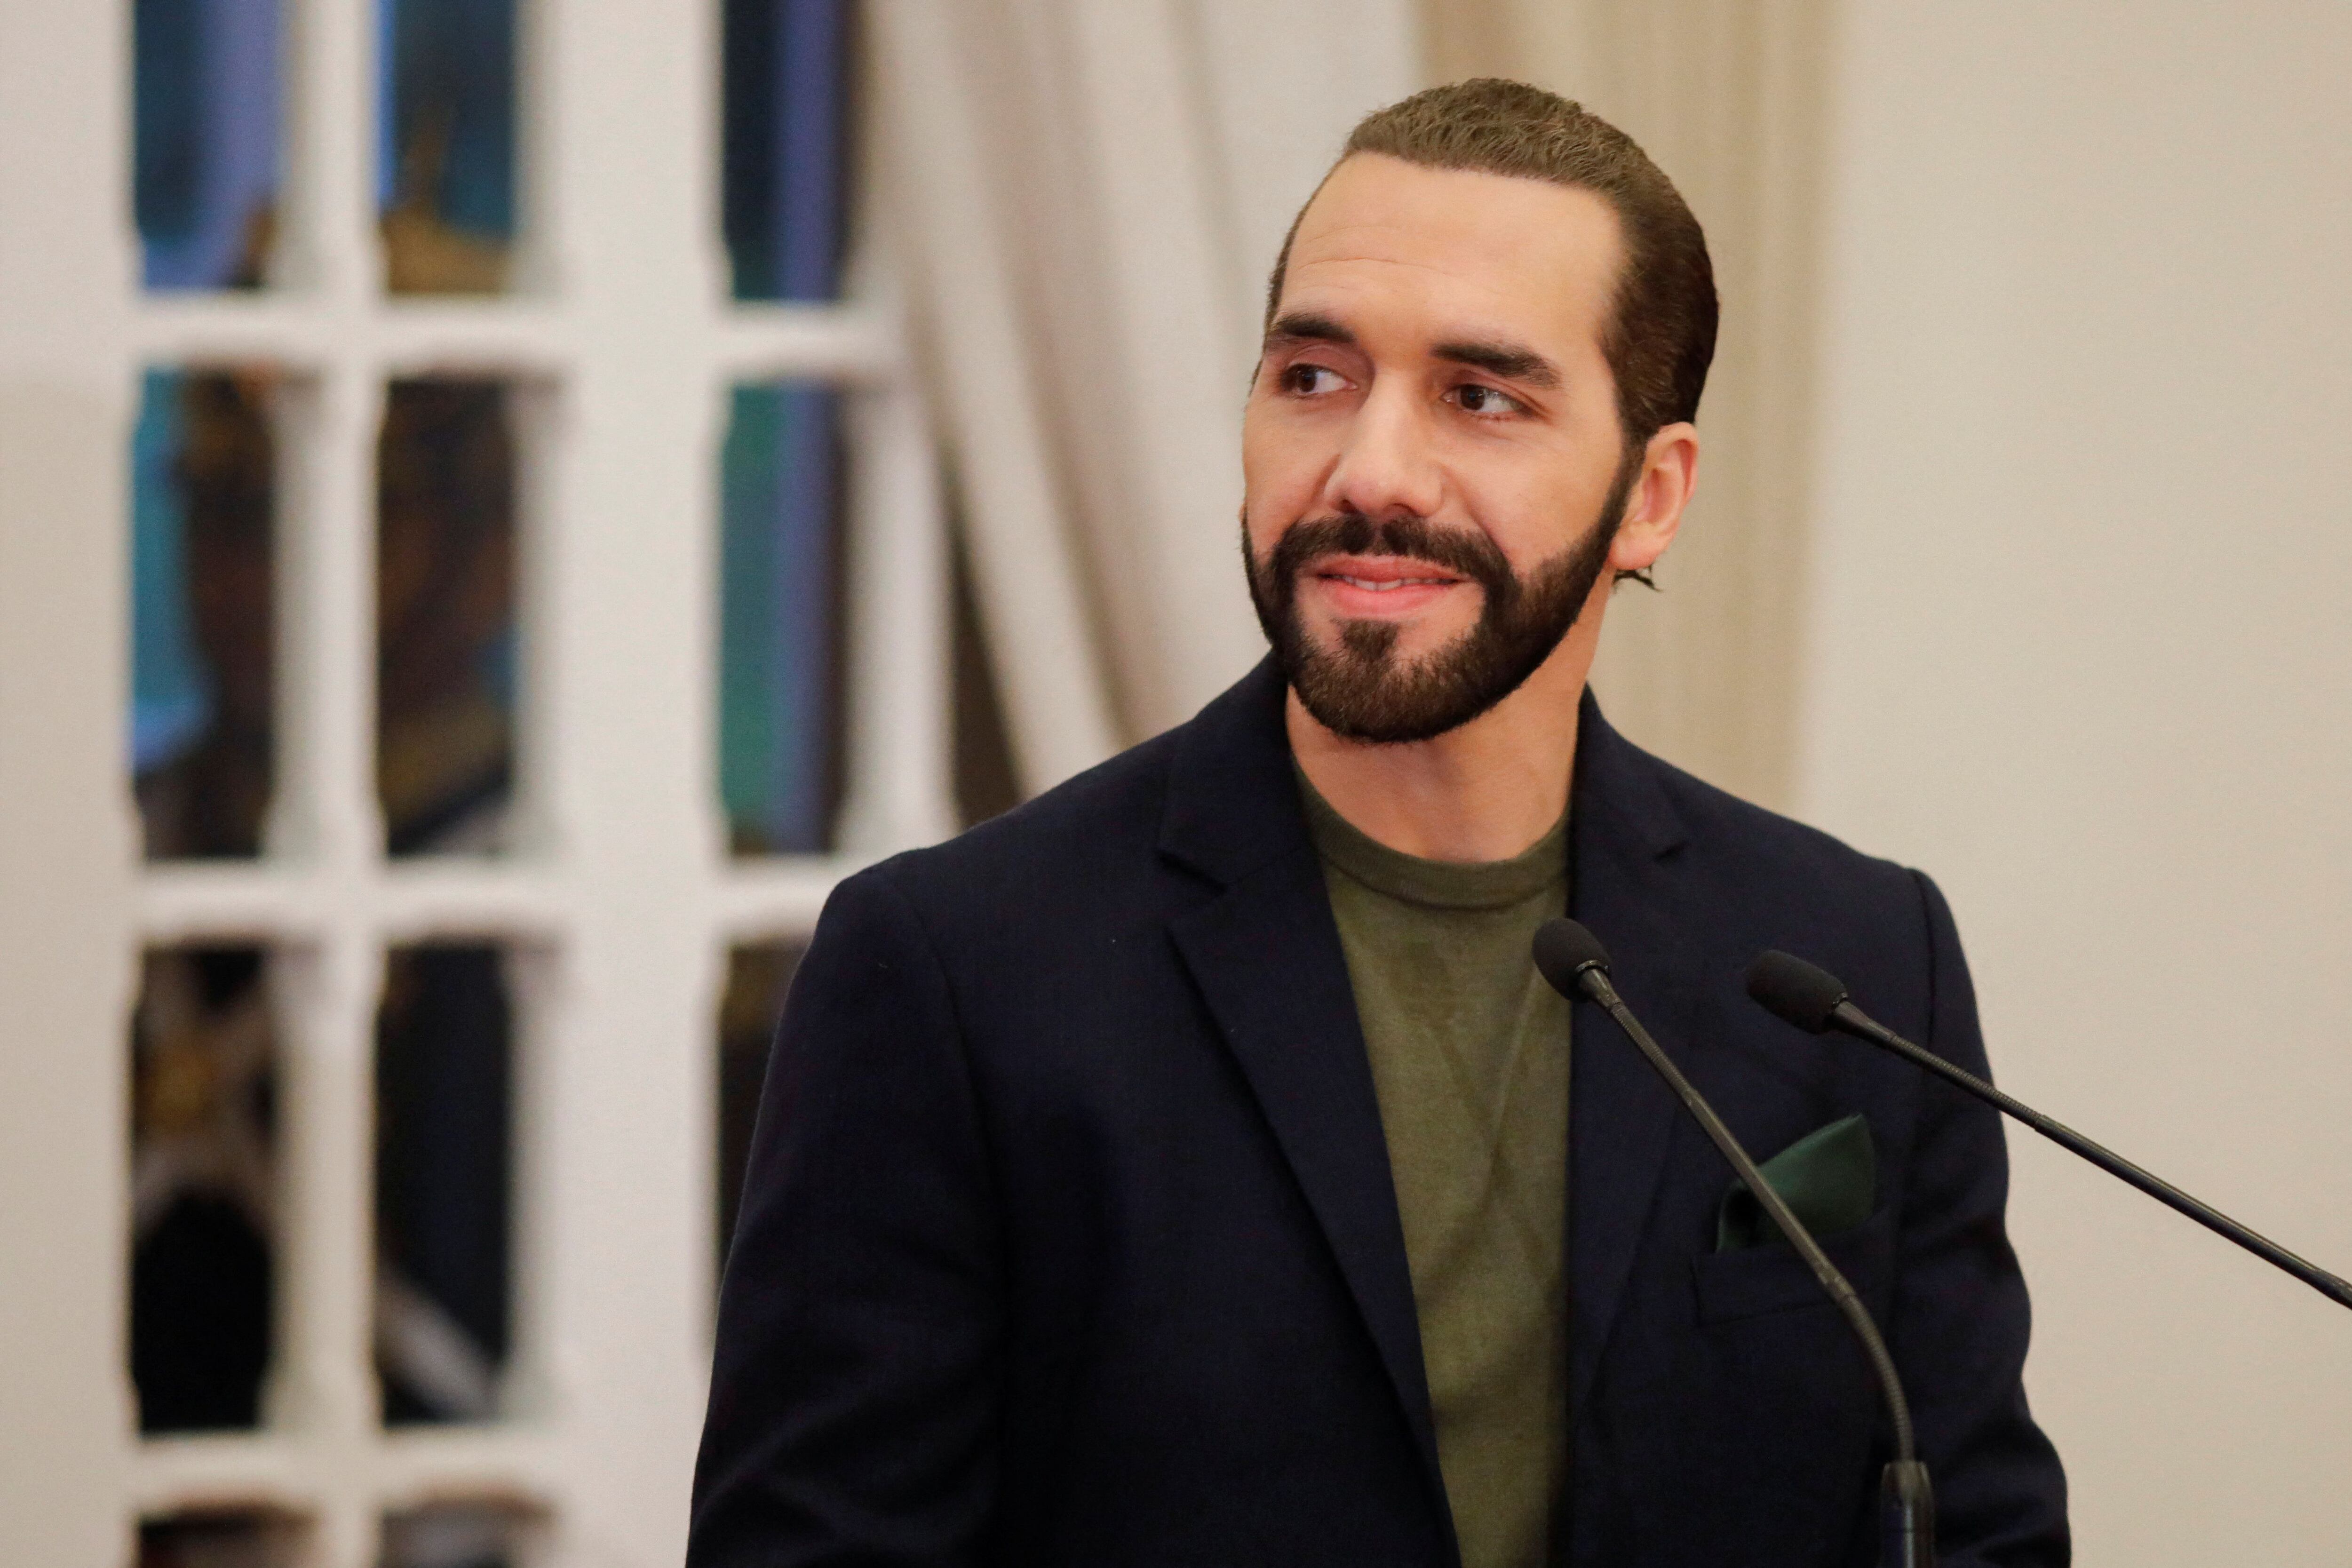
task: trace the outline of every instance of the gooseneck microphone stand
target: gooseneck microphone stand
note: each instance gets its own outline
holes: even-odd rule
[[[1888,1029],[1853,1005],[1843,984],[1819,967],[1775,949],[1758,956],[1748,972],[1747,986],[1751,998],[1786,1022],[1815,1035],[1835,1030],[1858,1037],[1908,1060],[1987,1102],[2065,1148],[2263,1259],[2342,1306],[2352,1309],[2352,1284],[2294,1254],[2129,1161],[2018,1100],[1950,1062]]]
[[[1550,986],[1573,1002],[1580,995],[1602,1006],[1664,1079],[1810,1268],[1860,1342],[1879,1383],[1894,1431],[1895,1457],[1882,1476],[1881,1568],[1935,1568],[1933,1493],[1926,1467],[1917,1460],[1912,1417],[1895,1367],[1872,1319],[1851,1285],[1769,1183],[1708,1103],[1680,1072],[1629,1009],[1610,981],[1607,952],[1586,926],[1565,918],[1550,920],[1538,931],[1533,943],[1536,964]]]

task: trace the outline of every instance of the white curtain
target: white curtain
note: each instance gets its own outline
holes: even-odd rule
[[[1264,642],[1250,614],[1238,561],[1239,419],[1256,338],[1265,278],[1284,231],[1360,114],[1412,90],[1420,78],[1416,16],[1410,0],[877,0],[873,9],[887,163],[959,483],[977,598],[1024,784],[1033,792],[1188,716],[1259,657]]]

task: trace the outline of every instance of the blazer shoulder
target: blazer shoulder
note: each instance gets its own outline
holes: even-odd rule
[[[1055,902],[1069,908],[1085,894],[1135,877],[1152,862],[1178,731],[1171,731],[1129,749],[1013,809],[936,845],[900,853],[862,873],[882,879],[929,919],[952,919],[965,912],[997,919]]]
[[[1647,753],[1642,753],[1660,789],[1703,857],[1743,885],[1803,899],[1830,900],[1862,918],[1917,922],[1923,912],[1922,874],[1896,861],[1864,852],[1827,832],[1739,797]]]
[[[1920,870],[1858,850],[1831,834],[1741,799],[1645,754],[1658,795],[1678,823],[1682,843],[1671,855],[1685,861],[1682,910],[1696,940],[1719,974],[1736,977],[1755,954],[1768,948],[1783,948],[1834,973],[1893,1026],[1919,1037],[1934,1035],[1930,1019],[1938,997],[1968,997],[1967,968],[1950,913],[1932,881]],[[1956,1035],[1947,1041],[1966,1057],[1981,1050]]]

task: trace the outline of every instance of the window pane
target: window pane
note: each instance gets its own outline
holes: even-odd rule
[[[723,0],[723,225],[731,264],[733,298],[741,300],[825,300],[836,297],[844,239],[850,64],[848,0]]]
[[[514,0],[380,0],[378,185],[388,289],[396,294],[495,293],[504,289],[516,226],[516,7]]]
[[[522,1568],[544,1559],[545,1510],[519,1500],[492,1500],[440,1502],[385,1514],[379,1568]]]
[[[512,1015],[504,954],[488,944],[436,942],[397,949],[389,954],[376,1040],[376,1223],[375,1353],[388,1426],[485,1420],[499,1414],[498,1382],[509,1348]]]
[[[513,781],[517,689],[515,459],[508,388],[499,382],[475,379],[420,379],[390,384],[379,450],[377,784],[390,855],[494,854],[505,847]]]
[[[187,1510],[141,1521],[139,1531],[138,1568],[298,1568],[309,1560],[307,1522],[295,1514],[269,1508],[226,1507]]]
[[[279,165],[281,26],[278,0],[135,0],[133,18],[133,204],[142,244],[143,282],[150,289],[209,289],[257,287],[264,279],[272,248]]]
[[[152,949],[143,958],[142,990],[132,1022],[131,1360],[143,1433],[256,1427],[272,1350],[277,1193],[277,1045],[264,953],[254,946]]]
[[[251,857],[258,853],[273,786],[276,454],[270,411],[274,378],[266,371],[204,372],[157,370],[147,373],[132,446],[132,699],[130,747],[148,858]]]
[[[796,943],[767,942],[737,946],[730,951],[718,1023],[718,1121],[716,1236],[719,1263],[723,1268],[735,1228],[748,1157],[772,1037],[803,949]]]
[[[827,848],[841,788],[840,526],[842,498],[838,394],[819,383],[736,386],[722,458],[722,516],[719,777],[733,851],[738,855],[819,853]]]

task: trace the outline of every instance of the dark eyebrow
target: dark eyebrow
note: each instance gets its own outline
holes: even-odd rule
[[[1560,385],[1561,374],[1553,362],[1528,349],[1496,342],[1457,341],[1437,344],[1431,352],[1437,359],[1478,368],[1495,375],[1536,388],[1551,389]],[[1294,311],[1279,318],[1268,327],[1266,347],[1302,342],[1320,342],[1352,347],[1358,342],[1353,332],[1334,318],[1316,311]]]
[[[1353,347],[1357,340],[1351,331],[1335,319],[1315,311],[1295,311],[1280,317],[1270,325],[1265,335],[1266,346],[1305,341],[1322,342]]]
[[[1558,367],[1543,356],[1529,350],[1501,343],[1473,342],[1456,342],[1438,344],[1431,352],[1438,359],[1478,368],[1504,379],[1515,381],[1532,387],[1549,389],[1559,387],[1561,378]]]

